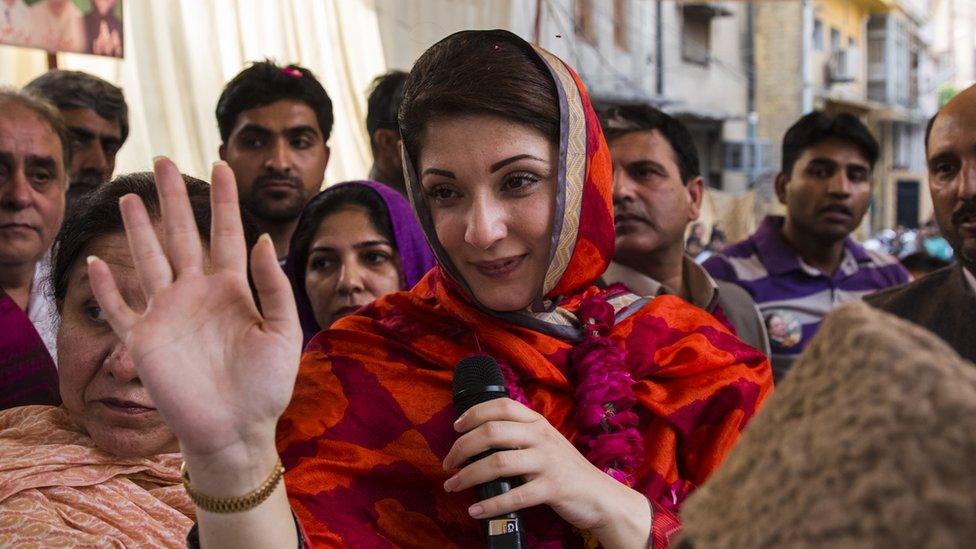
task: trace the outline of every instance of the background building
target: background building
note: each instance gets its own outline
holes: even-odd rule
[[[924,129],[928,119],[937,109],[938,66],[931,52],[930,0],[787,0],[756,3],[757,108],[760,134],[776,144],[794,120],[814,108],[833,114],[845,112],[858,116],[869,126],[881,144],[882,154],[875,170],[875,184],[872,207],[860,234],[899,224],[915,228],[932,213],[925,185]],[[773,177],[780,162],[780,151],[773,149],[774,168],[767,172],[761,183],[764,198],[769,199]]]
[[[425,49],[450,33],[469,28],[506,28],[554,52],[578,70],[596,102],[647,102],[674,114],[689,126],[698,147],[707,184],[706,225],[719,220],[731,239],[745,236],[764,212],[778,208],[771,191],[783,133],[799,117],[813,108],[857,114],[873,129],[883,147],[871,212],[861,235],[898,224],[913,226],[930,215],[924,163],[923,127],[940,102],[976,80],[976,0],[318,0],[175,0],[164,2],[133,0],[125,5],[125,59],[119,60],[61,53],[55,57],[62,68],[89,71],[123,87],[132,110],[132,134],[118,156],[119,172],[146,169],[155,154],[169,154],[189,173],[206,178],[220,142],[212,112],[222,85],[249,61],[268,57],[303,64],[317,73],[333,97],[336,118],[327,183],[358,178],[367,173],[371,155],[364,125],[366,89],[374,76],[392,68],[407,70]],[[21,86],[47,69],[45,52],[0,45],[0,85]]]

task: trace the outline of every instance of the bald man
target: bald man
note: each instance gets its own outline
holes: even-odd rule
[[[926,137],[926,151],[930,190],[936,219],[944,236],[953,247],[957,260],[956,264],[933,273],[905,286],[876,293],[864,299],[870,304],[927,328],[941,337],[966,359],[976,362],[976,234],[976,85],[960,93],[941,109],[930,121]]]

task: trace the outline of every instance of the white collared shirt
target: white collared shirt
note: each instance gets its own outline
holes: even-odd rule
[[[50,257],[49,252],[37,263],[27,305],[27,315],[44,343],[54,362],[57,366],[57,345],[56,341],[59,322],[59,318],[53,300],[53,294],[49,289]]]

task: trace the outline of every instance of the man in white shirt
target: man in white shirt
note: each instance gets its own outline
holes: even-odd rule
[[[69,0],[41,0],[30,7],[31,17],[30,45],[51,51],[86,52],[86,46],[83,13]]]

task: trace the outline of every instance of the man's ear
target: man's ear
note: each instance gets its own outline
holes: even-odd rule
[[[688,221],[696,221],[699,217],[704,194],[704,180],[702,176],[697,176],[687,182],[686,189],[689,199],[689,210]]]
[[[328,145],[324,145],[325,153],[325,167],[327,167],[331,156],[331,150],[329,146]]]
[[[776,177],[774,185],[775,191],[778,199],[781,204],[786,205],[787,203],[787,184],[789,180],[789,176],[784,172],[779,172]]]
[[[226,144],[222,143],[220,146],[218,151],[220,160],[226,161]]]
[[[375,130],[373,138],[378,150],[385,155],[399,155],[399,145],[400,137],[398,133],[390,129],[382,128]]]

